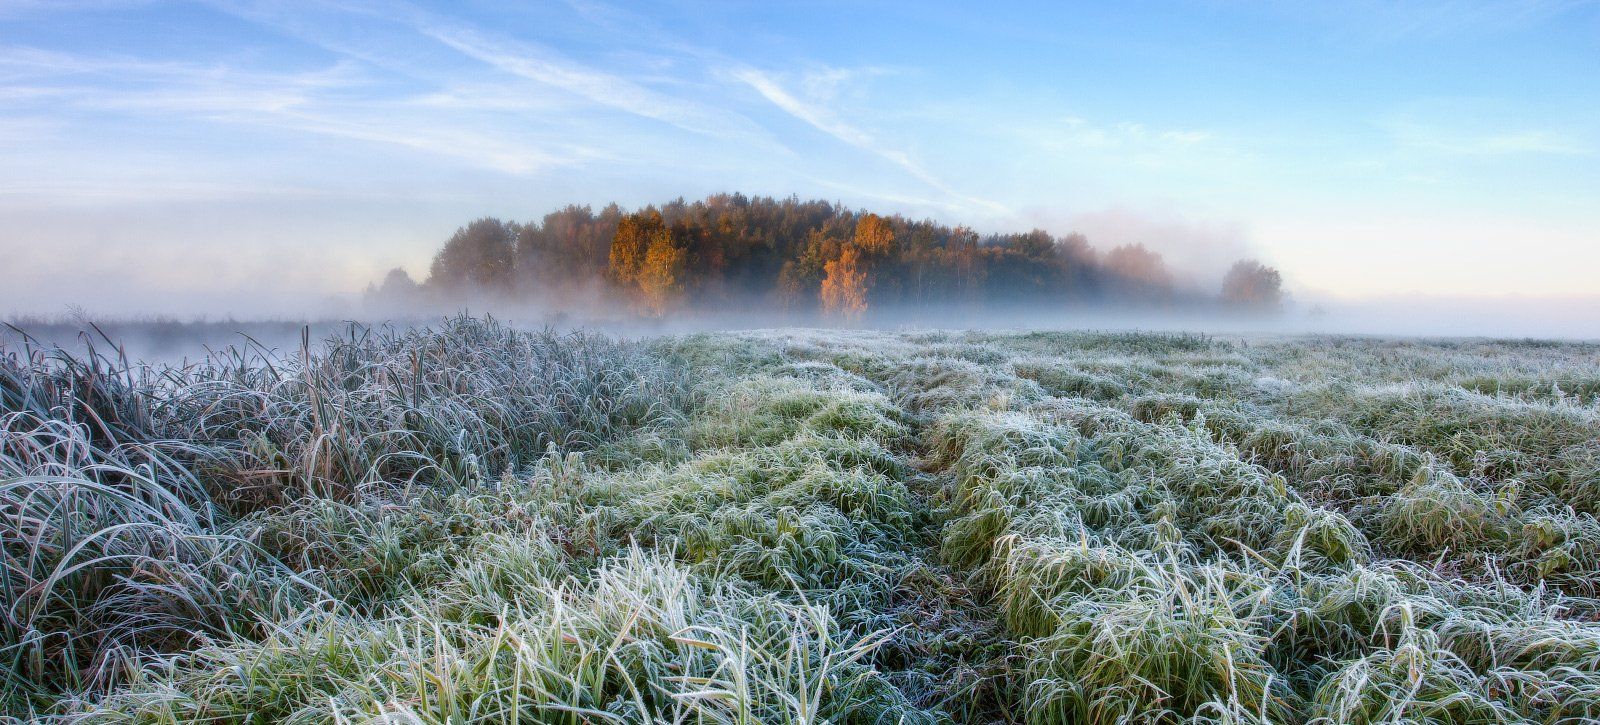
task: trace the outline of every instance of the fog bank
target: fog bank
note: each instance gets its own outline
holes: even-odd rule
[[[1045,310],[1036,308],[974,309],[959,307],[877,310],[849,327],[887,329],[935,329],[1175,331],[1238,335],[1359,335],[1412,337],[1476,337],[1521,339],[1600,340],[1600,296],[1555,298],[1398,297],[1298,301],[1276,314],[1238,315],[1203,309],[1124,310],[1093,308]],[[171,309],[166,317],[133,317],[94,312],[6,318],[8,323],[22,329],[37,344],[83,350],[87,342],[103,352],[114,352],[108,337],[133,360],[180,362],[226,346],[260,347],[286,355],[298,350],[305,335],[315,343],[330,335],[360,334],[364,327],[390,325],[402,328],[433,323],[452,313],[488,314],[524,328],[588,329],[631,338],[713,331],[793,327],[836,327],[835,322],[817,314],[777,314],[752,308],[709,311],[654,318],[630,314],[622,305],[609,310],[590,301],[581,310],[479,301],[454,307],[393,309],[353,300],[338,310],[305,308],[299,315],[218,318],[198,309]],[[11,327],[0,327],[0,349],[19,352],[23,337]]]

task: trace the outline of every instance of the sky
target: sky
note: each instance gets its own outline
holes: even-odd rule
[[[1379,299],[1472,299],[1569,308],[1600,293],[1600,1],[1578,0],[1059,2],[487,2],[0,0],[0,312],[57,313],[75,304],[94,312],[287,313],[361,288],[397,264],[421,278],[433,251],[457,226],[483,215],[526,221],[569,203],[638,205],[725,191],[821,199],[993,231],[1083,231],[1098,248],[1141,241],[1199,280],[1244,254],[1278,267],[1295,299],[1360,304]]]

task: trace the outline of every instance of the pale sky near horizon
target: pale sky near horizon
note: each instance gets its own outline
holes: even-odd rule
[[[1146,3],[745,3],[686,0],[642,3],[469,1],[452,3],[0,0],[0,312],[57,312],[74,303],[98,312],[276,312],[360,288],[397,264],[422,277],[430,254],[456,226],[481,215],[528,221],[567,203],[638,205],[723,191],[814,198],[994,230],[1084,231],[1098,248],[1144,241],[1199,278],[1245,253],[1277,266],[1299,299],[1423,296],[1569,300],[1600,295],[1600,3],[1589,0],[1256,1],[1234,0]]]

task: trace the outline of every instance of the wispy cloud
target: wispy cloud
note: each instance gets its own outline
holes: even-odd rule
[[[842,119],[828,105],[845,93],[861,94],[859,80],[893,71],[877,66],[850,68],[816,65],[797,75],[797,92],[786,88],[783,81],[713,49],[692,44],[638,14],[606,4],[582,0],[566,3],[583,19],[601,29],[635,41],[616,50],[606,67],[581,60],[536,39],[516,38],[405,3],[381,6],[351,0],[318,5],[323,11],[360,15],[398,24],[492,70],[525,83],[485,81],[419,94],[409,100],[413,105],[443,109],[470,109],[514,112],[546,106],[552,90],[600,108],[659,123],[721,143],[798,159],[771,131],[737,109],[737,97],[730,93],[727,84],[753,88],[775,106],[849,145],[883,159],[948,198],[945,207],[1005,211],[1001,204],[961,193],[904,150],[879,142],[874,135]],[[403,61],[327,35],[326,31],[268,6],[236,0],[215,0],[242,17],[281,28],[332,51],[406,72]],[[704,74],[698,83],[685,74]],[[685,90],[699,93],[700,99],[683,94]]]
[[[803,72],[799,85],[806,96],[819,101],[832,101],[848,89],[855,89],[859,92],[861,80],[889,75],[895,71],[885,67],[873,66],[853,68],[826,66],[822,66]]]
[[[770,146],[777,144],[756,123],[726,108],[658,90],[642,80],[672,64],[669,59],[632,49],[628,55],[632,65],[615,71],[579,60],[538,40],[511,37],[491,29],[403,2],[378,4],[353,0],[342,2],[320,2],[314,4],[333,21],[353,18],[365,24],[386,24],[437,43],[460,56],[527,83],[479,82],[471,99],[478,104],[510,111],[524,104],[525,99],[560,91],[599,107],[655,121],[706,137],[741,139]],[[230,0],[215,0],[221,8],[248,20],[282,30],[325,49],[419,79],[430,74],[429,69],[417,67],[406,58],[338,35],[327,27],[338,27],[339,22],[309,23],[297,13],[289,13],[276,6]],[[613,15],[597,14],[595,20],[614,21]]]
[[[960,193],[905,152],[885,145],[870,133],[842,119],[830,108],[820,103],[801,99],[786,89],[773,77],[754,68],[742,67],[731,71],[731,75],[754,89],[775,106],[838,140],[884,159],[897,166],[918,180],[963,203],[983,208],[993,212],[1006,212],[1006,207],[995,202],[970,196]]]
[[[351,100],[347,95],[368,85],[369,79],[351,62],[342,60],[320,69],[302,72],[258,72],[223,65],[148,61],[128,58],[45,52],[26,48],[0,48],[0,77],[27,77],[30,86],[0,86],[0,98],[9,98],[19,105],[48,106],[59,126],[70,121],[60,115],[63,110],[127,112],[149,116],[249,124],[402,147],[515,174],[523,174],[599,156],[598,152],[565,142],[536,147],[509,135],[476,130],[469,126],[436,122],[435,118],[396,113],[396,102],[387,100]]]
[[[29,48],[0,47],[0,79],[27,81],[27,85],[0,85],[0,96],[18,101],[39,100],[54,103],[66,101],[78,106],[194,112],[277,112],[311,101],[317,93],[354,87],[363,81],[357,68],[347,63],[338,63],[316,70],[301,72],[257,72],[224,65],[151,61],[124,57],[58,53]]]
[[[456,158],[481,166],[512,174],[527,174],[604,158],[609,155],[595,149],[578,146],[553,147],[527,144],[505,135],[477,133],[460,129],[422,124],[388,122],[370,117],[353,120],[314,114],[295,114],[282,119],[283,125],[305,131],[403,147],[438,155]]]
[[[513,75],[575,94],[598,105],[666,123],[690,132],[715,137],[737,136],[752,137],[761,135],[753,123],[739,115],[659,93],[620,76],[574,62],[559,53],[537,43],[497,39],[477,30],[461,27],[441,27],[421,26],[419,31],[461,53]]]
[[[569,125],[576,134],[595,131],[597,111],[609,110],[719,142],[751,145],[765,152],[790,156],[794,153],[755,122],[713,98],[704,101],[684,91],[702,90],[686,78],[677,61],[682,57],[702,60],[720,57],[712,51],[696,49],[657,32],[620,34],[637,42],[617,46],[607,66],[576,58],[540,40],[518,37],[408,3],[373,3],[356,0],[313,3],[324,22],[308,22],[306,14],[286,12],[278,6],[237,0],[211,0],[228,12],[341,55],[395,73],[414,83],[438,86],[405,99],[411,105],[440,110],[494,111],[511,117],[527,113],[515,122],[534,125]],[[442,53],[467,63],[467,68],[451,62],[451,72],[441,72],[427,62],[417,63],[413,55],[433,56],[415,44],[420,40],[431,41]],[[343,36],[337,29],[354,21],[365,27],[385,27],[390,35],[384,44]],[[604,6],[577,5],[593,23],[637,22],[625,13],[604,13]],[[611,139],[615,144],[640,134],[627,132]],[[397,46],[414,52],[394,53]]]

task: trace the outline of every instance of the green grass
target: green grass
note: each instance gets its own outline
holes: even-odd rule
[[[1592,345],[1138,334],[774,331],[622,341],[597,335],[523,331],[463,316],[413,330],[359,328],[281,356],[253,347],[223,349],[184,367],[132,364],[102,340],[75,352],[22,346],[0,356],[0,717],[96,722],[856,722],[1581,723],[1600,715],[1600,422]]]

